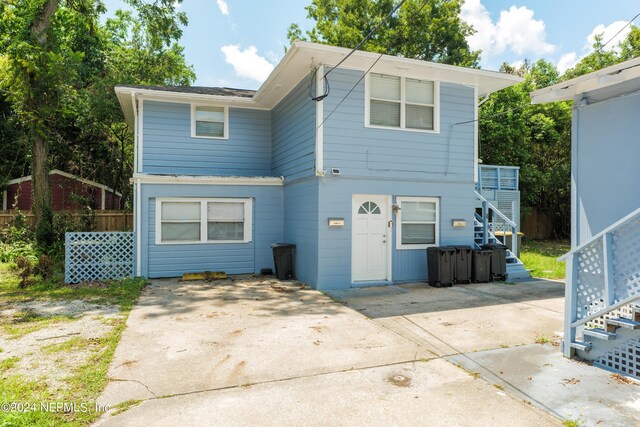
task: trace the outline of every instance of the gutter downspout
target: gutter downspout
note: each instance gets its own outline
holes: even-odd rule
[[[140,178],[133,178],[134,204],[134,225],[135,251],[135,276],[141,276],[141,212],[140,205],[141,201],[140,188]],[[139,121],[136,97],[136,93],[131,94],[134,118],[134,177],[139,171],[138,147],[139,135]]]

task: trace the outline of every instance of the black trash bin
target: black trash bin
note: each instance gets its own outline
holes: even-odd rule
[[[277,243],[271,245],[273,252],[276,276],[279,280],[288,280],[295,279],[294,263],[293,254],[296,245],[288,243]]]
[[[492,250],[481,249],[479,250],[473,250],[472,255],[472,263],[471,280],[476,283],[481,282],[489,282],[491,278],[491,258]]]
[[[454,276],[454,281],[456,284],[465,283],[471,283],[472,257],[472,250],[471,246],[467,246],[461,245],[463,246],[450,246],[455,249]]]
[[[443,287],[452,286],[454,278],[455,249],[450,247],[431,247],[427,249],[428,279],[429,285],[435,287]]]
[[[506,280],[506,254],[507,246],[499,243],[489,243],[481,246],[483,249],[487,249],[492,251],[491,258],[491,279],[494,281],[502,281]]]

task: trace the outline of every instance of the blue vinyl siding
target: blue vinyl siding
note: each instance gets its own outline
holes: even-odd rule
[[[317,283],[318,273],[318,211],[319,207],[318,178],[312,177],[284,186],[284,238],[286,242],[296,244],[295,266],[297,278],[303,282],[313,285]]]
[[[272,156],[272,172],[274,176],[284,176],[290,179],[315,175],[315,129],[316,103],[309,98],[308,91],[308,79],[303,79],[292,92],[287,95],[272,111],[272,139],[273,143]]]
[[[365,81],[363,80],[324,123],[324,169],[340,168],[343,175],[384,178],[389,177],[441,180],[473,180],[474,154],[474,126],[472,122],[474,115],[474,88],[445,83],[440,84],[440,133],[435,133],[365,127]],[[363,74],[358,71],[338,69],[329,74],[331,93],[324,101],[324,114],[326,118]]]
[[[223,271],[229,274],[254,273],[263,268],[274,268],[270,245],[283,240],[283,188],[279,186],[226,186],[204,185],[167,185],[143,184],[142,189],[142,218],[146,219],[142,224],[142,274],[148,277],[176,277],[188,272],[213,271]],[[156,197],[205,198],[227,197],[240,198],[253,198],[253,242],[232,244],[195,244],[155,245]]]
[[[640,157],[640,145],[638,139],[640,132],[640,94],[635,94],[603,101],[575,109],[573,113],[573,127],[572,142],[574,150],[574,157],[572,163],[572,174],[577,196],[574,223],[576,240],[573,245],[580,245],[604,229],[633,211],[640,207],[640,168],[638,164]]]
[[[143,104],[143,173],[155,174],[247,176],[271,176],[271,115],[269,111],[233,108],[229,108],[229,139],[191,138],[191,104],[153,101],[146,100]]]
[[[319,274],[317,285],[318,289],[332,289],[356,286],[351,280],[352,231],[351,227],[352,215],[352,194],[365,194],[392,195],[394,203],[398,196],[440,197],[440,245],[472,245],[473,239],[474,185],[473,181],[444,183],[432,181],[378,180],[352,179],[345,177],[329,177],[322,180],[320,185],[319,236],[318,270]],[[392,282],[425,281],[427,276],[426,250],[397,250],[395,239],[395,221],[391,231],[392,237]],[[346,225],[342,228],[328,228],[328,217],[343,217]],[[451,219],[465,219],[468,225],[463,228],[453,228]]]

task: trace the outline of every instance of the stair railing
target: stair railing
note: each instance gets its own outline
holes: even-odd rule
[[[490,235],[489,224],[488,220],[489,216],[489,211],[491,211],[494,219],[492,226],[495,227],[496,222],[495,219],[496,217],[504,223],[503,231],[504,233],[504,243],[506,243],[506,233],[510,228],[511,232],[511,250],[513,254],[517,256],[518,252],[518,240],[517,236],[518,228],[516,223],[509,218],[486,199],[481,194],[476,191],[475,194],[477,198],[481,201],[482,213],[483,233],[482,240],[483,244],[487,244]]]
[[[576,328],[605,314],[640,299],[640,210],[639,208],[558,259],[566,262],[565,309],[564,341],[563,352],[566,357],[573,357],[574,351],[571,345],[576,339]]]

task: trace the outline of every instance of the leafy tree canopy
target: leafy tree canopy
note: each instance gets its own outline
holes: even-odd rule
[[[473,28],[460,19],[460,9],[462,0],[407,0],[394,15],[381,25],[375,35],[362,46],[363,50],[443,63],[474,67],[478,67],[479,51],[471,51],[466,40],[467,36],[473,33]],[[298,24],[293,24],[288,28],[288,41],[304,40],[349,48],[353,48],[392,11],[397,2],[393,0],[314,0],[306,7],[307,17],[315,22],[315,26],[304,33]]]
[[[175,8],[181,0],[124,0],[133,11],[117,10],[110,19],[101,19],[106,11],[100,0],[5,0],[0,5],[0,114],[4,119],[0,125],[0,187],[8,179],[25,174],[38,166],[44,169],[57,168],[105,183],[127,195],[129,191],[128,179],[132,172],[133,136],[125,123],[113,89],[116,84],[189,85],[196,79],[193,69],[186,64],[182,47],[178,43],[187,20],[186,15]],[[36,160],[37,147],[43,148],[45,156]],[[46,205],[48,193],[38,195]]]

